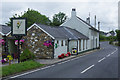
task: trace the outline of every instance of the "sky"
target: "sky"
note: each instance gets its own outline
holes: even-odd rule
[[[64,12],[68,17],[69,19],[71,16],[71,12],[72,8],[76,8],[76,12],[78,17],[82,18],[84,21],[89,15],[90,12],[91,24],[92,25],[94,26],[94,17],[96,14],[97,18],[97,22],[100,21],[101,23],[100,29],[105,32],[107,32],[111,30],[115,30],[118,29],[118,0],[27,0],[29,1],[21,0],[3,0],[1,1],[0,2],[0,24],[4,24],[10,20],[8,19],[14,15],[14,14],[18,14],[20,15],[24,13],[25,10],[26,12],[28,8],[33,9],[38,11],[42,14],[45,15],[51,19],[53,15],[58,13],[60,12]]]

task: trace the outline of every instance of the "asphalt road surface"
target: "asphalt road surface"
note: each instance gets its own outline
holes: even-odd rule
[[[11,78],[118,78],[118,47],[114,46],[108,44],[108,42],[101,42],[101,48],[104,48],[102,49],[97,51],[90,54],[84,55],[86,56],[79,57],[69,60],[63,62],[48,66],[44,68],[36,70],[31,73],[31,72],[26,73],[14,76]]]

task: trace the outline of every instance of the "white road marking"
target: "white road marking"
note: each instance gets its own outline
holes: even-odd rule
[[[93,65],[91,65],[91,66],[81,72],[82,73],[84,73],[91,68],[95,66]]]
[[[62,62],[64,63],[69,62],[67,61],[69,60]]]
[[[108,57],[112,54],[109,54],[105,57]]]
[[[72,60],[68,60],[66,61],[70,61]]]
[[[28,72],[18,75],[11,77],[9,78],[14,78],[25,75],[35,72],[41,70],[49,68],[54,66],[56,65],[50,65],[52,66],[48,66],[38,69]]]
[[[51,65],[51,67],[52,67],[56,65]]]
[[[61,62],[57,64],[62,64],[62,62]]]
[[[102,59],[97,62],[99,62],[103,61],[105,58],[106,57],[102,58]]]
[[[75,58],[74,58],[70,60],[75,60]]]
[[[76,59],[80,58],[78,57],[74,58]]]
[[[113,54],[119,49],[115,48],[117,49],[113,52],[110,54]]]
[[[65,63],[65,61],[63,62],[61,62],[61,64]]]
[[[51,67],[49,66],[45,67],[40,69],[38,69],[28,72],[18,75],[11,77],[9,78],[15,78],[21,76],[28,74],[41,70]]]

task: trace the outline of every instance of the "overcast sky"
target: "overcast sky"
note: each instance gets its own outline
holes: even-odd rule
[[[100,1],[96,0],[31,0],[27,1],[23,0],[17,1],[19,0],[15,1],[17,0],[11,0],[11,2],[8,0],[2,0],[0,3],[0,24],[4,24],[9,21],[9,18],[13,15],[17,13],[17,14],[21,15],[21,11],[22,13],[22,14],[29,8],[39,11],[41,14],[45,15],[51,19],[53,15],[59,12],[64,12],[70,19],[71,14],[71,10],[72,8],[76,8],[77,16],[78,16],[84,20],[89,16],[89,11],[90,13],[91,21],[91,25],[94,25],[94,18],[95,14],[97,17],[97,21],[100,21],[101,23],[101,30],[107,32],[110,30],[114,30],[118,28],[118,0],[98,0]]]

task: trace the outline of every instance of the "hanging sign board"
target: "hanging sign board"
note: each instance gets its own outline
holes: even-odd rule
[[[24,18],[12,18],[12,31],[11,29],[12,33],[11,35],[14,36],[26,36],[27,34],[27,25],[26,27],[27,23],[26,25],[26,19]]]

